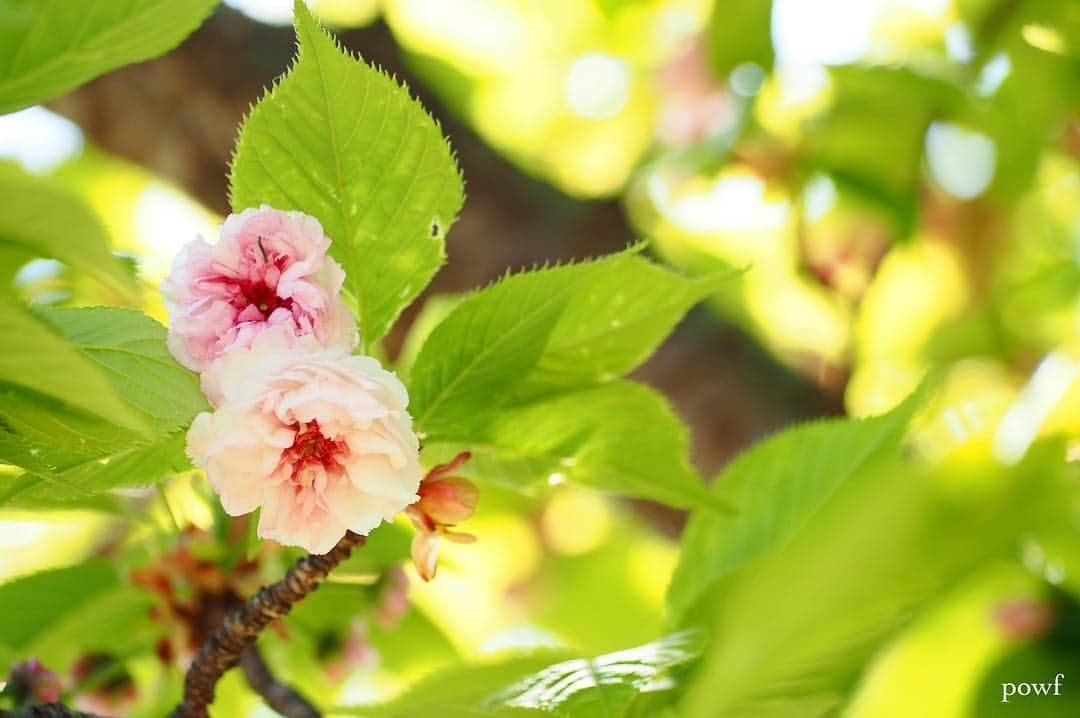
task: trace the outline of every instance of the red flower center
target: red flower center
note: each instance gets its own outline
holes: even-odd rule
[[[278,308],[283,307],[291,311],[294,301],[290,298],[283,298],[278,296],[275,288],[271,288],[264,280],[259,282],[244,282],[239,284],[239,291],[234,299],[233,304],[241,311],[249,306],[254,306],[264,317],[268,316]]]
[[[298,491],[312,482],[314,474],[309,470],[320,465],[327,474],[340,473],[343,469],[343,460],[348,456],[348,448],[344,440],[329,438],[323,434],[317,421],[314,420],[306,424],[296,424],[294,428],[296,432],[293,444],[283,452],[281,459],[292,466],[291,478]]]
[[[252,306],[266,318],[281,306],[292,311],[293,303],[292,298],[282,298],[277,293],[277,279],[287,268],[291,262],[288,256],[272,251],[268,253],[260,236],[257,244],[259,257],[253,258],[255,262],[261,264],[259,274],[261,278],[247,281],[236,282],[231,304],[241,312]],[[267,281],[268,275],[273,278],[272,283]]]

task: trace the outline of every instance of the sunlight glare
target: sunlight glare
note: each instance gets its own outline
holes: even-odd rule
[[[35,106],[5,115],[0,115],[0,158],[14,159],[30,172],[39,173],[48,172],[81,152],[84,145],[83,133],[73,122],[40,106]]]
[[[1047,418],[1067,392],[1080,373],[1080,363],[1063,352],[1051,352],[1040,363],[1019,395],[1006,412],[999,425],[993,441],[993,456],[1005,465],[1014,465],[1020,462],[1035,439]]]
[[[575,114],[590,120],[606,120],[616,117],[625,106],[630,94],[631,79],[629,67],[625,61],[609,54],[593,52],[581,55],[571,65],[564,82],[564,96],[569,109]]]

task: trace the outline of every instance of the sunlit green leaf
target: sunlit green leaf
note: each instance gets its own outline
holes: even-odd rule
[[[90,458],[58,471],[27,472],[8,481],[0,477],[0,505],[42,509],[49,508],[62,508],[92,500],[99,494],[117,488],[149,485],[161,479],[190,469],[191,465],[185,453],[185,432],[181,431],[163,439],[129,448],[123,448],[99,457]]]
[[[681,507],[709,506],[725,509],[724,501],[714,498],[688,463],[689,443],[686,429],[659,393],[639,383],[616,381],[508,408],[496,415],[474,440],[445,446],[433,445],[430,451],[442,451],[439,458],[447,458],[458,450],[469,450],[473,457],[462,470],[475,478],[521,488],[541,481],[570,481],[617,494],[651,499]]]
[[[917,189],[921,179],[924,138],[931,121],[962,102],[959,88],[949,82],[905,68],[878,66],[851,65],[831,68],[834,99],[829,109],[807,126],[808,166],[828,172],[846,188],[876,202],[894,214],[901,235],[909,231],[914,220]],[[878,128],[873,133],[866,128]]]
[[[12,303],[2,303],[0,308],[0,387],[7,393],[29,393],[58,401],[115,425],[139,433],[145,433],[148,429],[145,418],[123,398],[109,380],[102,368],[66,340],[51,327],[29,311]],[[2,411],[7,429],[17,418],[9,414],[9,402],[5,401]]]
[[[461,294],[440,294],[432,297],[426,301],[410,326],[396,361],[395,370],[400,376],[407,380],[409,372],[423,345],[432,332],[457,306],[466,297]]]
[[[477,718],[494,715],[522,715],[521,710],[511,713],[483,705],[484,701],[496,691],[568,657],[565,651],[542,650],[518,655],[497,657],[488,663],[466,664],[451,667],[424,678],[391,702],[366,706],[337,707],[332,711],[336,714],[390,718],[410,718],[421,715],[437,715],[449,718]]]
[[[418,296],[445,259],[444,238],[463,201],[463,183],[449,147],[437,124],[399,83],[348,54],[318,25],[302,2],[297,3],[295,20],[300,53],[288,74],[261,100],[244,122],[234,155],[230,180],[232,206],[237,210],[266,203],[280,209],[299,210],[317,217],[333,241],[331,251],[347,271],[346,287],[355,306],[363,344],[368,347],[384,335],[403,308]]]
[[[709,54],[712,67],[721,77],[726,77],[731,70],[744,63],[754,63],[764,70],[771,69],[774,55],[771,34],[772,0],[724,0],[715,4],[707,33]]]
[[[694,632],[680,632],[651,643],[589,659],[574,659],[552,665],[509,686],[487,700],[486,705],[493,708],[506,707],[541,711],[545,713],[576,718],[614,718],[625,715],[631,704],[640,692],[647,689],[656,690],[673,669],[689,664],[701,654],[702,636]]]
[[[506,277],[462,301],[433,331],[421,349],[410,374],[410,409],[418,428],[434,439],[444,436],[467,438],[478,423],[478,416],[507,401],[514,385],[535,368],[554,328],[568,302],[588,279],[610,268],[612,258],[592,262],[540,269]]]
[[[721,281],[716,275],[695,279],[688,279],[635,255],[627,254],[614,257],[605,272],[586,282],[567,304],[554,328],[536,367],[527,375],[518,391],[519,395],[533,395],[610,380],[626,374],[646,359],[667,336],[689,308],[715,290]]]
[[[479,417],[504,404],[615,379],[633,369],[656,348],[687,310],[716,287],[718,278],[686,279],[629,252],[586,263],[549,268],[509,276],[462,301],[431,333],[418,355],[411,373],[411,407],[419,427],[433,437],[472,438]]]
[[[20,265],[33,258],[49,258],[61,261],[76,271],[84,273],[113,290],[119,297],[130,299],[136,295],[134,277],[111,253],[105,228],[95,214],[78,197],[49,180],[30,175],[12,164],[0,163],[0,195],[6,199],[0,205],[0,250],[9,261]],[[0,272],[0,278],[12,274],[18,267],[10,265]]]
[[[34,310],[35,314],[98,366],[125,401],[144,415],[155,436],[170,434],[189,424],[196,414],[210,407],[201,392],[197,375],[181,366],[166,348],[166,329],[155,320],[137,311],[112,307],[100,307],[71,309],[42,307]]]
[[[758,444],[737,458],[715,481],[711,491],[738,510],[736,517],[720,517],[703,512],[694,514],[685,530],[680,559],[668,591],[669,608],[675,620],[694,603],[712,583],[762,554],[781,547],[796,534],[844,483],[881,458],[896,455],[909,422],[925,394],[921,391],[888,414],[864,420],[834,419],[810,423],[790,429]]]
[[[426,678],[390,703],[334,709],[335,714],[388,717],[436,714],[450,718],[478,718],[484,716],[564,716],[576,718],[615,718],[625,715],[631,703],[643,691],[672,686],[671,673],[697,659],[702,649],[702,636],[694,632],[682,632],[667,636],[651,643],[591,658],[567,658],[565,652],[543,651],[507,657],[492,663],[452,667]]]
[[[144,485],[190,467],[183,451],[183,434],[194,415],[209,407],[199,389],[197,377],[174,360],[165,346],[165,329],[151,318],[132,310],[104,307],[69,309],[39,307],[29,311],[9,304],[0,317],[11,317],[19,322],[19,345],[31,335],[48,341],[48,359],[65,361],[53,368],[40,355],[33,359],[34,370],[12,366],[13,376],[30,377],[34,383],[18,385],[10,379],[2,414],[4,430],[0,437],[0,457],[29,471],[0,487],[0,503],[27,504],[76,501],[115,487]],[[103,416],[100,408],[104,396],[140,427],[139,431],[123,428],[113,416]],[[14,349],[5,356],[11,361],[18,356]]]
[[[65,0],[0,0],[0,114],[47,100],[117,67],[161,55],[176,46],[204,20],[220,0],[95,0],[74,6]]]
[[[679,710],[688,718],[811,718],[833,714],[843,704],[870,657],[932,597],[940,595],[977,569],[1015,554],[1020,538],[1050,516],[1064,513],[1068,504],[1061,443],[1053,442],[1038,447],[1015,469],[988,461],[934,468],[911,461],[894,461],[847,481],[789,542],[748,562],[713,584],[686,622],[706,625],[714,639]]]
[[[125,649],[138,642],[139,636],[131,631],[137,624],[146,622],[147,597],[122,580],[115,568],[101,560],[93,560],[82,564],[34,574],[0,585],[0,642],[18,658],[36,657],[46,665],[61,669],[83,651]]]

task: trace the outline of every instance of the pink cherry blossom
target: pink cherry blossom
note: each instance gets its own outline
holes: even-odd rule
[[[212,246],[200,236],[186,245],[174,260],[171,271],[161,287],[170,319],[168,347],[180,363],[195,371],[204,371],[212,360],[236,347],[249,346],[255,337],[270,327],[285,327],[295,336],[313,335],[321,345],[353,347],[357,340],[355,322],[339,294],[345,276],[342,268],[326,254],[331,242],[316,219],[299,212],[283,212],[265,205],[228,216],[221,228],[221,239]]]
[[[384,520],[391,519],[416,500],[422,473],[418,457],[418,442],[406,410],[408,398],[403,384],[371,357],[353,356],[341,347],[323,348],[312,337],[282,338],[284,331],[276,328],[255,338],[250,347],[232,351],[215,361],[204,375],[204,385],[211,387],[217,409],[197,416],[189,431],[187,449],[194,463],[204,469],[226,512],[236,516],[261,508],[257,535],[318,553],[327,552],[349,530],[364,535]]]

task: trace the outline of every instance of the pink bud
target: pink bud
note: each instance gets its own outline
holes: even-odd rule
[[[421,511],[431,518],[437,524],[447,526],[455,525],[469,518],[475,510],[478,500],[478,489],[472,482],[461,477],[449,477],[433,480],[425,480],[418,489],[420,499],[417,505]]]

